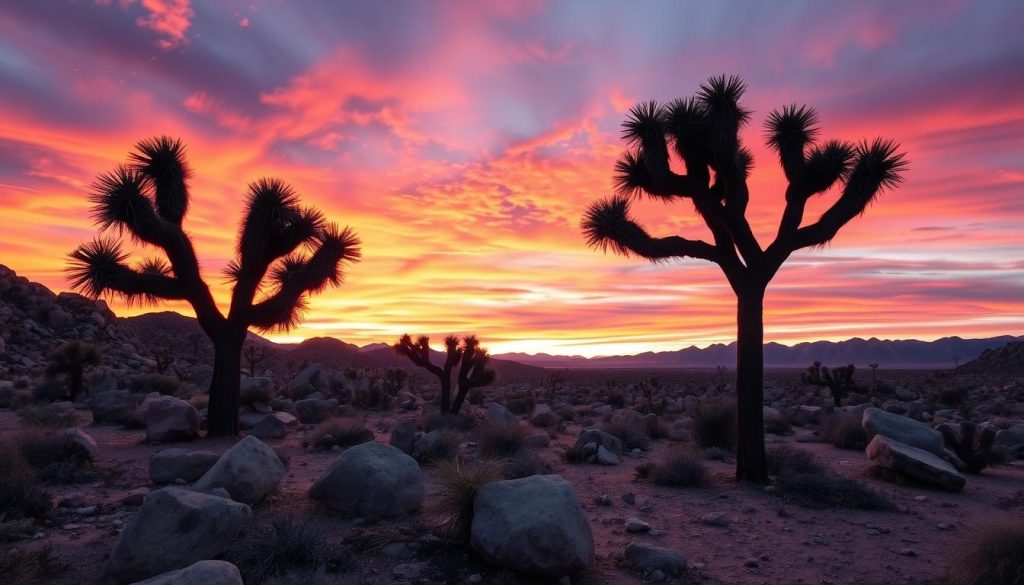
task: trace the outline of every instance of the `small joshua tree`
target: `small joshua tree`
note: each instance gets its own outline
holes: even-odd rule
[[[245,359],[248,365],[249,373],[249,377],[252,378],[256,376],[256,366],[264,359],[264,353],[262,349],[253,344],[247,345],[243,351]]]
[[[490,358],[486,349],[480,347],[478,339],[474,336],[470,335],[460,339],[452,334],[445,338],[446,351],[444,364],[439,366],[431,362],[429,337],[421,336],[414,342],[407,333],[392,347],[397,353],[406,357],[416,365],[426,369],[438,378],[441,386],[440,407],[441,415],[458,414],[467,395],[472,389],[488,385],[495,380],[495,371],[488,366]],[[457,389],[457,395],[452,400],[452,376],[454,372]]]
[[[840,407],[843,399],[856,387],[853,377],[855,367],[852,363],[844,367],[827,368],[817,361],[801,374],[802,383],[829,388],[835,407]]]
[[[739,130],[749,121],[750,112],[738,103],[747,87],[739,78],[722,76],[709,79],[695,96],[661,104],[652,101],[635,106],[624,124],[624,135],[631,147],[616,165],[617,195],[590,205],[581,225],[590,246],[656,262],[690,257],[718,263],[737,297],[737,366],[736,377],[738,430],[736,478],[764,483],[768,480],[763,429],[763,306],[766,288],[788,257],[800,249],[825,246],[844,225],[863,212],[881,190],[898,185],[905,163],[896,143],[879,139],[857,145],[838,140],[816,143],[817,115],[810,107],[792,105],[770,113],[765,124],[767,144],[778,153],[786,177],[785,206],[774,242],[762,249],[746,216],[750,196],[747,181],[753,161],[751,152],[742,145]],[[690,201],[713,237],[711,243],[677,236],[653,237],[630,214],[632,199],[643,194],[665,202]],[[817,221],[804,226],[806,202],[836,186],[842,190],[837,199]],[[686,166],[685,175],[673,168],[673,153]]]
[[[73,403],[83,389],[83,381],[84,371],[87,366],[98,366],[102,361],[101,353],[94,345],[77,341],[71,341],[56,348],[48,356],[49,361],[46,370],[47,375],[52,376],[63,374],[67,376],[70,398]]]
[[[306,298],[342,281],[344,265],[360,259],[359,241],[353,231],[328,222],[318,210],[302,206],[294,189],[278,179],[261,179],[249,185],[243,220],[240,224],[236,259],[229,264],[227,273],[234,283],[228,314],[222,313],[201,274],[192,241],[182,226],[190,201],[188,183],[191,173],[185,158],[185,148],[180,140],[163,137],[138,142],[130,163],[99,177],[92,190],[93,213],[99,229],[126,233],[135,244],[152,246],[167,258],[150,258],[133,267],[127,263],[129,256],[116,236],[99,237],[71,252],[68,274],[73,287],[89,296],[117,295],[129,302],[189,301],[200,326],[214,347],[214,368],[210,390],[208,435],[236,435],[237,431],[242,348],[250,326],[263,330],[287,329],[296,324],[307,305]]]

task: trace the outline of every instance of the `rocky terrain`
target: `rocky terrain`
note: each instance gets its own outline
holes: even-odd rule
[[[729,372],[653,369],[552,371],[496,359],[497,381],[473,392],[459,415],[437,415],[438,383],[386,347],[362,348],[325,338],[282,347],[252,335],[242,377],[241,438],[204,438],[206,390],[211,375],[210,348],[191,320],[166,312],[119,320],[103,303],[49,291],[0,268],[0,584],[171,583],[183,584],[476,583],[942,584],[1009,583],[990,576],[997,559],[1024,550],[1024,378],[1011,365],[1020,348],[1010,345],[951,371],[859,369],[842,388],[798,370],[768,372],[764,408],[772,483],[757,487],[733,482],[733,392]],[[81,359],[84,390],[71,401],[68,354],[77,341],[96,345],[103,357],[98,366]]]

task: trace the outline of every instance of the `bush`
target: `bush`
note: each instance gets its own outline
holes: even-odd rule
[[[1024,585],[1024,521],[1016,518],[982,524],[970,532],[958,542],[949,560],[946,575],[947,585]]]
[[[450,414],[432,413],[423,420],[422,426],[425,431],[440,430],[448,430],[469,431],[474,428],[475,422],[473,418],[465,414]]]
[[[69,484],[82,483],[95,480],[97,476],[96,472],[91,468],[88,453],[83,452],[78,445],[59,432],[46,434],[32,431],[22,433],[14,439],[18,449],[25,461],[35,469],[37,479],[54,484]]]
[[[863,427],[860,416],[850,413],[840,413],[826,419],[819,428],[819,436],[839,448],[851,450],[864,450],[869,442],[867,434]]]
[[[552,467],[536,453],[532,451],[522,451],[506,463],[503,474],[505,479],[515,479],[537,475],[544,475],[552,473]]]
[[[483,460],[470,464],[457,459],[440,463],[437,467],[438,491],[434,506],[430,513],[435,520],[438,532],[443,536],[468,543],[473,515],[473,506],[476,493],[483,485],[503,479],[503,466],[498,462]]]
[[[334,417],[317,424],[304,440],[304,445],[315,449],[328,450],[336,446],[345,448],[374,440],[374,434],[365,425],[361,419],[350,417]]]
[[[622,417],[606,423],[601,426],[601,430],[617,437],[622,441],[624,446],[627,451],[635,449],[647,450],[650,445],[650,438],[645,427],[637,424],[631,424]]]
[[[34,401],[41,402],[51,402],[68,399],[68,391],[66,385],[56,378],[47,378],[41,382],[32,389],[32,396]]]
[[[517,421],[509,423],[487,423],[478,428],[474,434],[482,455],[492,458],[507,458],[515,456],[522,448],[526,433]]]
[[[32,399],[32,395],[30,391],[12,386],[0,386],[0,409],[19,408],[29,403]]]
[[[892,510],[896,508],[887,497],[855,480],[837,475],[823,465],[808,452],[788,446],[774,449],[768,453],[768,469],[770,474],[777,476],[776,486],[780,495],[787,500],[808,508],[840,508],[874,510]]]
[[[159,374],[140,374],[128,378],[128,390],[134,393],[147,394],[145,393],[156,392],[162,395],[174,396],[180,391],[182,384],[180,380],[176,377]]]
[[[12,549],[0,550],[0,581],[6,585],[33,585],[49,583],[66,573],[69,567],[67,563],[54,554],[51,546],[45,546],[34,550],[24,550]]]
[[[682,487],[692,487],[704,485],[706,474],[706,467],[700,455],[691,450],[677,447],[672,449],[658,461],[642,464],[636,468],[637,477],[659,485]]]
[[[246,585],[259,585],[273,578],[297,571],[315,571],[331,564],[331,548],[326,540],[326,530],[307,521],[285,518],[247,530],[242,538],[226,552],[225,557],[239,568]]]
[[[941,390],[939,393],[939,401],[945,405],[954,408],[960,406],[966,402],[969,393],[967,388],[947,388]]]
[[[30,518],[42,518],[52,509],[52,497],[38,486],[36,472],[26,460],[17,443],[6,437],[0,440],[0,475],[0,517],[11,519]]]
[[[792,433],[792,425],[790,419],[787,415],[783,414],[778,416],[766,417],[764,420],[764,432],[769,434],[782,435],[787,435]]]
[[[65,408],[52,404],[44,405],[30,405],[23,408],[18,412],[19,419],[26,425],[30,426],[61,429],[72,427],[78,425],[78,417],[74,410]]]
[[[571,464],[579,464],[586,463],[588,459],[588,455],[585,454],[582,445],[575,445],[565,450],[562,456],[563,460]]]
[[[716,447],[730,451],[734,449],[736,438],[736,412],[735,405],[726,401],[705,401],[700,404],[693,418],[692,430],[697,445],[702,448]]]

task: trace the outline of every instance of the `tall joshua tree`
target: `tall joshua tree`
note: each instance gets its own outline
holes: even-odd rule
[[[488,366],[490,357],[486,349],[480,347],[478,338],[471,335],[460,339],[454,335],[446,336],[445,341],[446,351],[444,364],[440,366],[432,363],[430,354],[429,337],[420,335],[415,342],[407,333],[392,347],[397,353],[406,357],[416,365],[426,369],[438,378],[441,386],[440,407],[441,414],[458,414],[469,392],[474,388],[485,386],[493,382],[495,378],[495,371]],[[452,400],[452,372],[456,373],[457,394]]]
[[[102,235],[71,252],[68,274],[74,288],[94,297],[108,294],[119,295],[129,302],[157,302],[165,300],[185,300],[193,306],[199,325],[214,345],[214,370],[210,390],[208,435],[236,435],[242,347],[250,327],[264,330],[287,329],[296,324],[309,296],[342,281],[344,266],[360,259],[359,241],[353,231],[328,222],[319,211],[299,204],[298,196],[292,188],[278,179],[261,179],[249,185],[244,218],[239,229],[236,258],[227,269],[234,286],[227,315],[221,312],[201,274],[191,238],[181,227],[189,205],[188,181],[191,175],[181,140],[162,137],[138,142],[129,163],[99,177],[92,189],[93,215],[102,232],[116,231],[114,235]],[[118,237],[126,232],[134,244],[153,246],[167,258],[150,258],[132,267]]]
[[[652,101],[634,106],[622,132],[630,147],[616,165],[617,194],[589,206],[581,225],[590,246],[656,262],[690,257],[718,263],[737,297],[737,373],[738,435],[736,478],[758,482],[767,481],[763,431],[763,303],[766,287],[788,257],[798,249],[826,245],[845,224],[864,211],[880,191],[897,186],[906,163],[895,142],[880,139],[857,144],[836,140],[817,142],[817,115],[811,107],[791,105],[770,113],[765,124],[766,142],[779,156],[787,180],[786,203],[776,237],[766,249],[761,247],[745,216],[749,198],[747,180],[752,164],[752,155],[742,144],[738,131],[749,121],[750,112],[738,103],[746,88],[738,77],[711,77],[694,96],[662,104]],[[665,202],[689,200],[708,227],[713,239],[712,243],[675,236],[654,237],[630,217],[630,201],[643,194]],[[817,221],[803,226],[805,206],[810,198],[826,192],[835,185],[840,192],[836,200]],[[685,165],[685,175],[674,169],[673,154]]]

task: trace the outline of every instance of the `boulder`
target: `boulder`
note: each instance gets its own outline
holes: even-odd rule
[[[401,420],[392,429],[390,439],[390,445],[407,454],[412,454],[416,438],[416,426],[414,420]]]
[[[866,449],[866,454],[876,465],[936,486],[951,491],[960,491],[967,481],[954,467],[931,452],[903,443],[884,435],[876,435],[871,441]]]
[[[295,402],[295,409],[299,420],[304,424],[316,424],[322,422],[331,416],[338,406],[338,401],[334,399],[307,398]]]
[[[237,567],[229,562],[218,560],[203,560],[195,563],[185,568],[159,575],[146,580],[135,583],[134,585],[244,585],[243,581]]]
[[[953,465],[958,469],[965,469],[964,464],[956,456],[946,449],[941,433],[924,423],[896,414],[872,407],[864,410],[862,416],[862,424],[869,438],[879,435],[883,435],[901,443],[915,447],[931,453]]]
[[[166,442],[191,440],[197,437],[201,421],[198,411],[191,405],[185,401],[172,397],[166,396],[159,400],[146,400],[145,419],[147,440],[151,442]]]
[[[558,578],[587,568],[594,559],[595,549],[589,521],[582,509],[572,484],[558,475],[538,475],[518,479],[492,482],[479,488],[474,500],[471,530],[471,547],[487,561],[503,567],[541,576]]]
[[[514,423],[518,418],[512,413],[502,404],[492,402],[487,405],[485,416],[485,419],[489,422],[497,424],[505,424]]]
[[[687,567],[687,562],[683,554],[675,550],[635,542],[629,544],[625,551],[625,559],[633,568],[646,575],[659,571],[669,576],[675,576],[683,572]]]
[[[249,506],[227,499],[175,487],[169,487],[152,492],[147,496],[138,511],[131,517],[115,543],[108,562],[108,574],[119,583],[129,583],[189,566],[198,561],[210,559],[219,555],[234,542],[253,516]]]
[[[251,428],[248,434],[263,440],[276,439],[284,438],[287,434],[287,426],[281,419],[273,415],[266,415],[260,422]]]
[[[62,431],[68,447],[78,456],[89,461],[94,460],[98,450],[97,444],[93,437],[75,426]]]
[[[331,508],[351,517],[385,518],[402,515],[419,509],[424,499],[424,484],[418,464],[411,456],[394,447],[373,441],[352,447],[343,452],[323,477],[314,483],[309,492],[309,498],[323,501]]]
[[[93,423],[98,424],[122,424],[130,418],[135,408],[135,396],[125,390],[115,390],[96,394],[87,401],[87,405],[93,414]]]
[[[319,390],[321,368],[318,364],[314,364],[307,367],[294,377],[289,385],[289,396],[295,400],[299,400]]]
[[[248,406],[239,411],[238,419],[240,430],[249,430],[254,428],[262,422],[269,415],[265,413],[260,413],[250,410]]]
[[[201,450],[195,451],[178,448],[170,448],[159,452],[152,456],[149,463],[149,473],[151,481],[156,484],[174,483],[178,480],[190,483],[202,477],[217,461],[219,457],[215,452]]]
[[[998,431],[995,437],[993,446],[991,450],[1009,459],[1024,457],[1024,424],[1018,424],[1009,428]]]
[[[216,488],[223,488],[228,492],[233,500],[251,505],[257,503],[276,490],[286,469],[275,452],[256,437],[250,435],[241,440],[223,454],[209,471],[204,474],[196,483],[194,489],[201,491],[209,491]]]
[[[546,404],[536,404],[530,417],[531,423],[540,428],[548,428],[556,426],[560,421],[560,417]]]
[[[274,387],[273,380],[268,377],[243,377],[240,381],[240,391],[239,398],[241,404],[251,404],[257,402],[269,403],[274,397]]]
[[[612,453],[620,456],[623,452],[623,444],[621,440],[615,436],[595,428],[582,430],[575,444],[576,448],[584,448],[585,445],[593,443],[598,447],[603,447]]]
[[[523,445],[530,448],[539,449],[549,446],[551,442],[550,436],[544,432],[539,432],[526,436],[523,440]]]
[[[596,452],[596,462],[602,465],[615,465],[621,462],[621,460],[619,456],[605,448],[603,445],[599,445]]]

